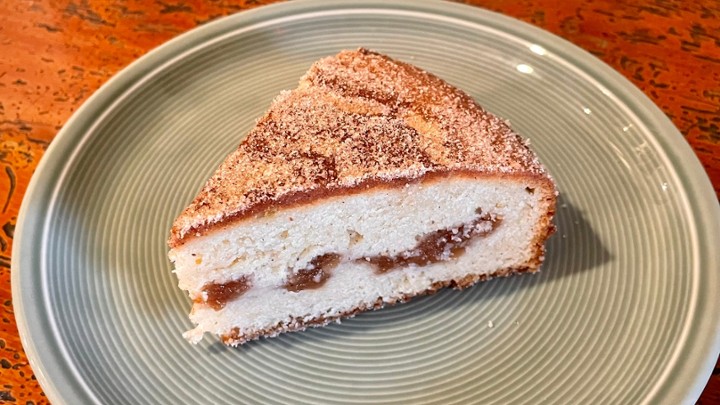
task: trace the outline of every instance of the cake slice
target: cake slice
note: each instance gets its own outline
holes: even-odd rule
[[[553,181],[525,142],[503,120],[482,109],[468,95],[422,69],[361,48],[319,60],[311,66],[295,90],[281,93],[239,146],[223,163],[174,223],[169,241],[171,259],[180,285],[193,301],[190,319],[197,326],[184,335],[195,344],[208,331],[230,345],[315,326],[448,287],[464,288],[492,277],[537,271],[544,257],[544,243],[554,229],[552,223],[557,193]]]

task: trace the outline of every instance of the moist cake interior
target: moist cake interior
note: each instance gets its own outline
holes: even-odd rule
[[[542,244],[538,227],[547,226],[539,215],[548,209],[547,197],[528,188],[528,183],[512,179],[478,181],[469,175],[452,177],[438,176],[398,187],[378,187],[284,210],[268,211],[237,224],[189,241],[172,256],[181,288],[188,291],[194,302],[191,319],[198,326],[185,336],[196,343],[206,331],[223,336],[228,343],[240,343],[267,333],[269,326],[281,325],[277,332],[302,328],[312,323],[324,323],[355,312],[392,303],[448,285],[463,287],[488,277],[535,269],[541,260]]]

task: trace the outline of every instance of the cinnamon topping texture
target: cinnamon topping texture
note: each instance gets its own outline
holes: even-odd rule
[[[483,110],[466,94],[433,75],[415,67],[365,49],[344,51],[335,56],[322,59],[313,65],[295,90],[281,93],[241,144],[222,164],[216,173],[210,178],[196,198],[175,221],[169,243],[171,247],[180,246],[188,235],[199,235],[213,227],[257,213],[271,205],[310,201],[330,195],[337,195],[366,186],[418,179],[430,174],[455,172],[517,174],[545,177],[545,173],[536,157],[503,120]]]

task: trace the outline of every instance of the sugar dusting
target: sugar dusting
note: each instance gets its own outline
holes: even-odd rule
[[[461,170],[489,173],[523,173],[547,176],[536,157],[521,138],[501,119],[483,110],[466,94],[434,76],[415,67],[365,49],[344,51],[335,56],[322,59],[311,67],[295,90],[281,93],[245,139],[207,182],[195,199],[174,222],[170,246],[180,245],[185,236],[232,218],[237,218],[259,205],[271,203],[291,194],[354,187],[368,181],[388,181],[398,179],[416,179],[429,172]]]

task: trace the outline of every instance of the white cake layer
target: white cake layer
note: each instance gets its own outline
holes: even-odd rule
[[[493,234],[476,239],[463,255],[456,260],[442,262],[420,267],[409,267],[378,274],[372,265],[359,262],[346,262],[339,265],[321,288],[292,292],[276,287],[253,288],[238,299],[231,302],[219,312],[203,305],[196,305],[189,319],[198,326],[184,335],[193,344],[200,340],[205,332],[219,335],[226,334],[236,327],[243,333],[251,334],[255,331],[290,322],[293,317],[303,317],[308,321],[322,316],[328,318],[335,317],[361,306],[370,306],[382,297],[385,302],[392,302],[406,295],[414,295],[426,291],[434,282],[452,279],[461,279],[468,274],[488,274],[520,264],[518,258],[527,256],[528,236],[516,237],[502,231],[502,225]]]
[[[541,185],[505,179],[480,181],[464,177],[435,179],[398,188],[377,188],[361,193],[325,199],[321,202],[298,206],[258,218],[246,219],[200,238],[194,238],[171,251],[170,256],[175,265],[180,287],[188,291],[191,298],[199,298],[203,285],[230,281],[246,275],[253,285],[244,295],[217,311],[202,304],[195,304],[190,320],[199,325],[187,335],[190,340],[198,341],[205,331],[224,335],[237,326],[242,333],[269,328],[295,317],[330,317],[350,311],[359,306],[372,304],[381,296],[387,301],[422,292],[438,281],[460,279],[469,274],[487,274],[527,264],[537,252],[532,247],[536,236],[546,229],[539,229],[540,217],[547,214],[547,194],[553,190],[530,192],[525,187],[535,188]],[[379,275],[373,266],[352,261],[366,256],[391,255],[413,249],[422,235],[472,222],[478,217],[477,209],[502,218],[499,226],[489,235],[476,237],[460,258],[426,266],[398,269]],[[282,287],[293,270],[305,268],[312,259],[326,253],[341,254],[343,261],[320,289],[289,292]]]

